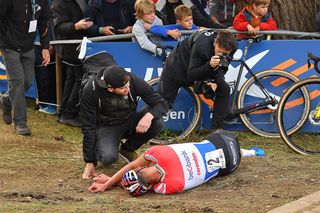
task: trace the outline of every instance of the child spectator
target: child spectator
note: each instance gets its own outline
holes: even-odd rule
[[[154,25],[150,28],[150,32],[156,35],[158,35],[162,37],[167,38],[166,40],[172,40],[168,38],[170,37],[174,39],[181,41],[185,39],[188,36],[182,36],[179,30],[194,30],[199,28],[195,25],[193,23],[192,11],[187,6],[183,5],[178,5],[180,6],[176,7],[174,11],[176,19],[176,24],[172,25],[160,26],[162,25]]]
[[[234,29],[238,31],[247,31],[248,33],[249,34],[244,34],[238,33],[237,39],[238,38],[244,38],[259,34],[260,29],[261,30],[276,30],[277,28],[276,24],[268,10],[270,4],[270,0],[253,0],[253,3],[246,6],[235,18],[233,24]]]
[[[148,38],[146,34],[150,29],[151,25],[163,25],[163,23],[155,14],[155,5],[153,1],[151,0],[137,0],[135,4],[136,18],[137,20],[133,26],[133,30],[132,31],[135,36],[135,40],[139,43],[140,47],[155,54],[159,55],[163,54],[162,53],[161,49],[157,49],[155,43],[162,40],[160,37],[156,37],[156,36]]]

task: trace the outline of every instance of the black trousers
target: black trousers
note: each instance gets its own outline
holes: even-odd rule
[[[62,104],[58,113],[59,118],[63,117],[67,119],[70,119],[75,117],[78,116],[79,110],[79,92],[81,85],[81,81],[83,73],[83,66],[81,65],[66,65],[65,72],[66,75],[63,89],[62,100]]]
[[[212,129],[219,128],[223,128],[224,124],[224,118],[226,117],[228,110],[229,99],[230,93],[230,88],[228,84],[223,80],[220,80],[214,83],[217,83],[217,88],[215,92],[216,96],[214,102],[214,108],[212,112],[213,116],[212,121]],[[179,89],[180,87],[185,86],[180,83],[175,81],[171,78],[170,77],[165,75],[161,75],[160,81],[158,87],[158,92],[167,102],[171,110],[173,108],[173,104],[176,97]]]
[[[97,132],[96,150],[96,159],[103,164],[107,165],[117,161],[118,157],[118,151],[121,138],[122,139],[127,139],[125,143],[122,146],[123,149],[130,152],[139,149],[142,145],[146,143],[152,138],[159,134],[162,129],[163,129],[164,125],[162,117],[157,119],[153,119],[150,127],[146,133],[142,134],[138,134],[135,129],[140,119],[145,115],[144,111],[137,113],[131,121],[122,124],[110,126],[103,126],[99,128]]]

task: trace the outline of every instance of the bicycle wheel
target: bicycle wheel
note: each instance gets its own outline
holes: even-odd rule
[[[279,103],[278,113],[277,118],[277,122],[279,130],[280,136],[289,147],[296,152],[302,154],[320,155],[320,78],[309,78],[300,81],[287,90],[281,99]],[[300,105],[304,104],[297,105],[297,100],[303,100],[300,92],[302,87],[307,90],[310,96],[310,101],[309,108],[305,108]],[[288,116],[301,117],[306,114],[308,119],[304,120],[297,120],[289,124],[286,120]],[[304,126],[301,130],[293,134],[289,134],[287,130],[291,125]]]
[[[194,93],[192,87],[183,87],[179,89],[178,94],[175,100],[173,108],[164,118],[165,123],[165,127],[156,138],[151,139],[150,142],[156,144],[169,144],[180,140],[188,136],[191,132],[197,128],[201,115],[201,105],[199,97]],[[157,90],[158,84],[160,78],[156,78],[149,81],[148,80],[148,84],[152,86],[154,90]]]
[[[247,107],[253,109],[240,115],[242,121],[246,127],[256,134],[266,137],[280,137],[277,127],[276,111],[278,106],[278,103],[284,92],[292,85],[299,80],[297,77],[290,73],[282,70],[267,70],[255,74],[257,78],[261,84],[266,90],[269,95],[274,98],[276,103],[272,106],[271,104],[260,107],[256,107],[264,101],[268,100],[267,96],[263,93],[260,87],[258,87],[257,83],[254,77],[249,78],[244,84],[241,89],[238,100],[238,110]],[[306,90],[301,90],[303,100],[303,107],[308,107],[308,94]],[[292,126],[287,130],[289,134],[299,130],[300,126]],[[305,115],[298,120],[304,120],[308,117]]]

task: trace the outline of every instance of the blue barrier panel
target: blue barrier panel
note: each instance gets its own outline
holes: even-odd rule
[[[250,68],[255,72],[271,69],[281,69],[295,74],[300,78],[306,78],[316,74],[315,69],[308,69],[306,63],[307,53],[311,51],[316,55],[320,55],[319,44],[320,46],[320,41],[314,40],[272,40],[270,41],[262,41],[258,44],[254,44],[250,47],[246,61]],[[100,51],[105,50],[113,55],[117,63],[132,72],[146,80],[149,80],[160,75],[162,71],[162,61],[160,57],[151,56],[153,54],[141,49],[137,43],[117,42],[118,43],[104,42],[102,43],[92,43],[88,45],[87,55],[90,55]],[[169,116],[170,119],[188,119],[188,110],[183,108],[188,108],[189,103],[183,103],[182,105],[174,108],[182,109],[172,112]],[[240,67],[240,63],[231,63],[225,77],[227,82],[231,82],[235,81]],[[209,107],[203,100],[202,105],[202,115],[201,126],[204,128],[210,128],[210,112]],[[237,58],[241,58],[246,41],[241,41],[239,44],[239,48],[234,57]],[[244,129],[243,125],[239,122],[228,126],[229,129]],[[242,85],[249,76],[245,69],[240,84]],[[303,129],[308,130],[308,124]],[[175,128],[174,126],[169,128]]]
[[[258,44],[254,44],[250,47],[246,61],[250,68],[255,72],[270,69],[282,69],[295,74],[300,78],[306,78],[317,74],[313,68],[308,69],[306,63],[307,53],[312,52],[316,55],[320,55],[320,40],[272,40],[270,41],[262,41]],[[162,60],[159,56],[154,56],[150,53],[141,49],[137,43],[127,42],[94,42],[88,44],[87,55],[90,55],[104,50],[112,54],[118,64],[124,67],[129,71],[139,76],[147,81],[153,78],[161,75],[162,69]],[[204,100],[202,103],[202,108],[203,112],[202,116],[201,125],[204,128],[210,128],[210,118],[209,107]],[[225,78],[227,82],[232,82],[236,79],[240,64],[236,63],[231,63]],[[0,63],[0,90],[2,91],[6,90],[5,72],[1,68],[3,69]],[[169,118],[174,119],[187,119],[187,114],[184,110],[184,114],[178,111],[169,115]],[[234,57],[237,58],[241,58],[243,54],[243,49],[246,43],[244,40],[239,43],[239,48]],[[238,124],[228,125],[229,129],[244,129],[240,121]],[[249,76],[245,70],[239,84],[243,84]],[[308,124],[304,126],[304,130],[308,130]],[[320,97],[316,97],[318,102],[320,101]],[[35,93],[33,93],[33,97],[35,97]],[[171,45],[175,43],[170,42]]]

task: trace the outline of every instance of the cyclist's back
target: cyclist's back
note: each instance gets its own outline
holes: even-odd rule
[[[169,194],[181,192],[195,187],[205,182],[218,175],[228,175],[235,171],[239,166],[241,157],[239,144],[237,140],[233,135],[226,131],[220,131],[210,134],[205,141],[195,143],[197,142],[179,144],[154,146],[148,149],[144,154],[145,160],[154,164],[161,176],[159,182],[154,185],[153,189],[156,193],[165,194]]]

